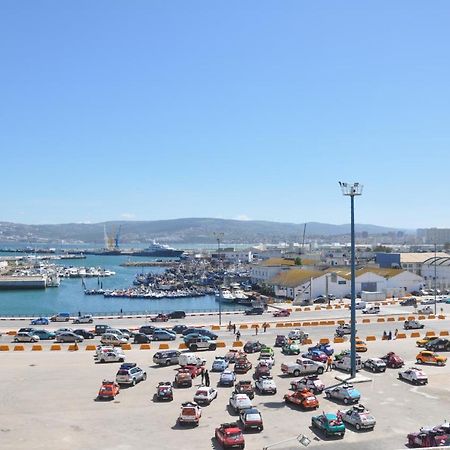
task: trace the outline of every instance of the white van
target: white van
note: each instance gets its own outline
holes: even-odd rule
[[[368,307],[362,311],[365,314],[378,314],[380,311],[380,307],[378,306],[370,306]]]
[[[351,370],[351,356],[349,355],[345,355],[345,356],[338,360],[337,359],[333,361],[332,366],[333,369],[339,369],[348,372],[352,371]],[[360,355],[356,355],[356,369],[357,371],[361,370],[362,366],[361,358]]]
[[[366,302],[362,301],[358,301],[360,302],[356,302],[355,307],[356,310],[364,310],[366,307]]]
[[[199,366],[203,366],[206,362],[206,360],[199,357],[194,353],[181,353],[178,358],[178,362],[180,366],[192,365]]]

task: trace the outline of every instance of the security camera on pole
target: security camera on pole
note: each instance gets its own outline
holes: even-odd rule
[[[355,240],[354,217],[354,197],[362,195],[363,186],[357,182],[352,184],[339,182],[342,192],[344,196],[350,196],[351,200],[351,308],[350,306],[351,314],[351,334],[350,338],[351,344],[351,378],[356,378],[356,306],[355,283]]]

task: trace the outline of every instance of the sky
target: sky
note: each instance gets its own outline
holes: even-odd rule
[[[244,220],[251,219],[301,223],[308,221],[349,223],[349,198],[343,198],[337,181],[362,182],[364,194],[356,199],[356,222],[405,228],[426,227],[450,227],[449,188],[450,150],[450,2],[437,0],[432,2],[409,0],[346,1],[184,0],[86,0],[70,1],[3,0],[0,4],[0,185],[1,195],[0,221],[31,223],[94,222],[106,220],[148,220],[187,217],[215,217]]]

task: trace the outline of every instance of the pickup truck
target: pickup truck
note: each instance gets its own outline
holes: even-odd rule
[[[325,364],[320,362],[307,359],[303,358],[299,358],[295,363],[283,364],[281,365],[281,369],[283,374],[298,377],[302,375],[317,374],[322,374],[325,369]]]

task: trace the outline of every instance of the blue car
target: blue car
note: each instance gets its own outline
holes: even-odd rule
[[[212,365],[212,367],[211,371],[214,372],[223,372],[228,367],[229,363],[224,357],[216,357]]]
[[[55,339],[56,335],[54,332],[51,332],[47,330],[41,329],[33,331],[33,335],[35,335],[39,336],[40,340],[51,340]]]
[[[154,331],[152,336],[152,340],[156,341],[167,340],[175,340],[176,338],[176,334],[168,331],[166,330],[161,330],[163,329],[159,330],[156,330]]]
[[[315,350],[321,351],[322,352],[329,356],[333,355],[334,351],[330,344],[318,344],[316,345],[308,348],[308,351],[311,352]]]
[[[352,386],[354,385],[348,384],[343,384],[343,385],[332,388],[327,389],[324,391],[325,395],[328,399],[333,399],[341,401],[345,404],[356,403],[360,400],[361,395],[359,391]]]
[[[228,369],[222,372],[220,376],[219,382],[219,386],[227,386],[231,387],[233,386],[235,381],[236,381],[236,377],[235,373]]]
[[[32,320],[30,324],[33,325],[47,325],[49,324],[49,320],[48,319],[44,317],[42,317]]]

